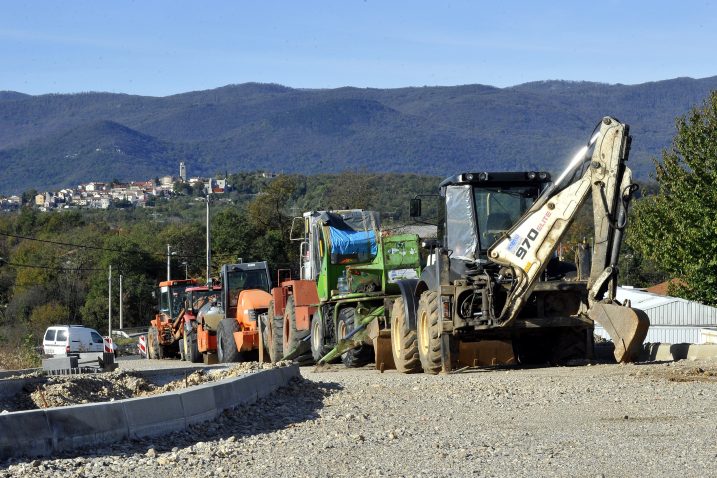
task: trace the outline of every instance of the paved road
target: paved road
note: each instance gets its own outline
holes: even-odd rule
[[[175,476],[392,476],[715,476],[717,416],[717,367],[711,363],[681,363],[676,364],[628,365],[603,365],[565,368],[477,371],[449,376],[403,375],[392,372],[381,374],[374,370],[332,369],[319,373],[303,368],[304,380],[253,406],[226,414],[216,422],[197,426],[193,431],[145,441],[130,442],[65,458],[0,465],[0,476]]]

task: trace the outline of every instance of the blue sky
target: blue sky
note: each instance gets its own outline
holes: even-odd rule
[[[550,79],[582,80],[631,84],[685,76],[697,78],[717,75],[717,2],[707,1],[502,1],[297,0],[289,1],[164,1],[142,0],[86,1],[0,0],[0,90],[13,90],[33,94],[58,92],[107,91],[159,96],[250,81],[278,83],[301,88],[364,87],[390,87],[479,83],[503,87],[531,81]]]

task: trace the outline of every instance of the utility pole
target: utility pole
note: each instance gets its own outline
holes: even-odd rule
[[[206,199],[206,263],[206,270],[207,284],[211,286],[211,259],[210,236],[210,195],[208,191]]]
[[[170,250],[170,246],[171,245],[167,244],[167,281],[170,281],[171,279],[171,272],[170,267],[171,269],[170,259],[171,255]]]
[[[108,336],[111,337],[112,331],[112,309],[111,311],[112,303],[111,299],[112,295],[112,267],[110,263],[109,267],[108,284],[109,288],[108,297]]]
[[[119,326],[120,330],[123,329],[123,293],[122,280],[122,276],[120,273],[119,278]]]

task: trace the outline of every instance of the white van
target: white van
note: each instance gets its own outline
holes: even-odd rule
[[[48,355],[63,355],[87,352],[103,352],[105,340],[96,330],[79,325],[62,325],[58,326],[51,326],[46,331],[43,342],[43,352]]]

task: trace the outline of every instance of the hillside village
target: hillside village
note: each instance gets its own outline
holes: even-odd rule
[[[34,197],[25,197],[25,204],[32,206],[43,212],[59,209],[75,209],[79,208],[94,209],[107,209],[112,206],[121,207],[150,207],[155,199],[161,197],[170,197],[175,195],[179,186],[186,184],[196,190],[199,186],[205,196],[209,191],[213,194],[223,194],[232,190],[226,179],[196,177],[187,177],[186,163],[180,162],[179,176],[168,175],[142,181],[119,182],[115,181],[109,182],[94,181],[81,184],[73,188],[65,188],[55,191],[38,192]],[[20,208],[23,204],[23,197],[16,195],[0,196],[0,211],[11,211]]]

